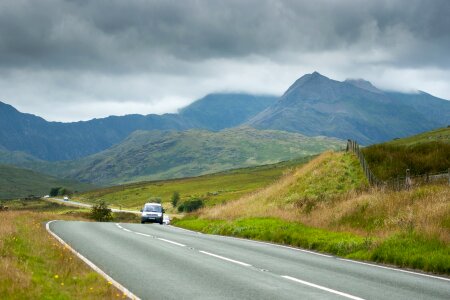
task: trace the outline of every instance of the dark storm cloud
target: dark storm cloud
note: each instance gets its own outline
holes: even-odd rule
[[[427,76],[417,70],[448,76],[450,65],[448,54],[450,47],[450,1],[444,0],[364,1],[360,0],[284,1],[256,0],[240,1],[142,1],[111,0],[107,1],[7,0],[0,2],[0,63],[1,87],[13,86],[20,79],[29,95],[55,102],[51,95],[73,101],[124,101],[131,98],[136,102],[149,101],[157,102],[157,98],[172,97],[157,89],[168,82],[179,82],[172,98],[188,97],[206,92],[210,89],[232,89],[231,73],[246,69],[250,77],[264,70],[289,72],[290,65],[298,70],[323,69],[338,77],[344,74],[377,78],[381,68],[388,70],[409,70],[417,82]],[[125,87],[117,91],[117,85],[137,85],[135,94],[127,94]],[[257,84],[249,79],[243,79],[249,86],[248,91],[258,91]],[[46,84],[51,91],[45,96],[39,94],[40,84]],[[100,78],[100,87],[93,88],[87,83],[93,78]],[[262,92],[281,92],[275,82],[272,90],[261,87]],[[442,87],[436,89],[442,94],[450,91]],[[229,80],[223,87],[217,83]],[[245,85],[235,87],[246,91]],[[197,84],[196,91],[188,88]],[[219,74],[223,70],[228,70],[228,74]],[[211,76],[218,78],[211,84]],[[191,83],[183,77],[192,77]],[[360,68],[365,68],[367,72],[361,73]],[[12,91],[1,97],[13,95]]]

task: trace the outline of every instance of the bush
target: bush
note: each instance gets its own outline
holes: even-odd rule
[[[91,210],[90,217],[95,220],[101,222],[107,222],[112,220],[113,218],[111,209],[108,208],[107,204],[103,201],[100,202],[100,203],[93,206]]]
[[[171,202],[174,208],[175,207],[176,207],[180,199],[180,195],[179,192],[175,191],[172,196],[171,201]]]
[[[184,202],[178,207],[178,211],[181,212],[191,212],[203,207],[203,201],[202,199],[194,198],[195,199],[191,199]]]
[[[58,196],[59,192],[59,190],[62,188],[60,187],[55,187],[51,188],[51,189],[49,193],[49,196],[53,197]]]

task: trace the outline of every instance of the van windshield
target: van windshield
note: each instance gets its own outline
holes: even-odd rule
[[[144,207],[144,211],[147,212],[161,212],[161,206],[152,205],[148,205]]]

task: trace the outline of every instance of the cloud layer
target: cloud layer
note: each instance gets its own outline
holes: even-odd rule
[[[450,1],[443,0],[365,1],[360,0],[346,1],[273,1],[269,0],[209,1],[205,0],[167,1],[116,1],[5,0],[0,3],[0,100],[12,104],[21,110],[41,115],[51,120],[75,120],[106,116],[111,114],[172,112],[207,93],[218,91],[242,91],[265,94],[281,94],[299,75],[316,70],[334,79],[365,78],[382,88],[406,91],[420,89],[450,100],[450,33]]]

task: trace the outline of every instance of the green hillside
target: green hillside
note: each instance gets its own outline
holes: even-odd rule
[[[448,259],[450,252],[450,187],[446,184],[427,185],[408,190],[397,191],[369,189],[358,160],[354,154],[327,152],[254,193],[247,194],[238,199],[225,204],[205,208],[173,222],[177,226],[208,233],[236,236],[285,244],[316,250],[354,259],[375,261],[428,271],[450,274],[450,263]]]
[[[0,199],[7,199],[25,197],[31,195],[42,196],[49,193],[49,192],[52,187],[65,187],[73,191],[84,191],[95,187],[89,184],[80,183],[70,180],[65,180],[42,174],[26,169],[22,169],[6,165],[0,165]]]
[[[171,132],[163,131],[136,131],[121,143],[105,151],[76,161],[62,162],[55,163],[51,170],[57,175],[65,176],[84,182],[91,182],[101,185],[108,185],[149,180],[190,177],[213,173],[236,168],[268,164],[316,154],[329,149],[339,149],[344,147],[344,143],[340,140],[324,137],[307,137],[301,134],[267,130],[258,130],[247,127],[212,132],[202,130],[176,131]]]
[[[193,197],[204,199],[206,207],[224,203],[261,188],[277,180],[286,172],[297,166],[309,161],[311,157],[304,158],[268,165],[236,169],[213,174],[189,178],[156,181],[142,182],[116,186],[89,191],[73,197],[80,201],[91,203],[100,201],[102,200],[114,206],[120,206],[134,209],[138,209],[151,198],[161,198],[163,204],[169,211],[174,212],[171,208],[170,199],[174,192],[180,192],[180,204]]]
[[[405,175],[406,169],[410,169],[411,175],[420,175],[428,173],[446,172],[450,166],[450,128],[447,127],[427,132],[417,135],[401,139],[396,139],[386,143],[374,145],[363,149],[363,152],[370,167],[376,176],[383,180]]]

